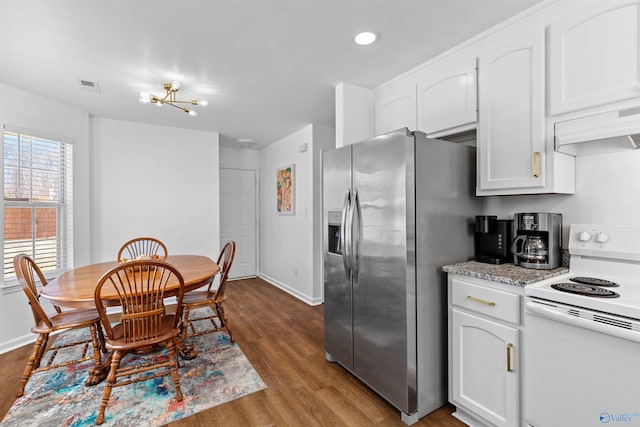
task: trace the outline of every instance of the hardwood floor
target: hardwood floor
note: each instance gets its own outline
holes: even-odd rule
[[[405,426],[397,410],[337,364],[326,362],[323,344],[323,305],[311,307],[260,279],[229,281],[226,291],[228,298],[225,304],[231,326],[238,344],[267,385],[266,389],[170,424],[172,426],[346,426]],[[14,400],[14,393],[31,348],[27,346],[0,356],[0,386],[4,391],[0,396],[0,418],[4,417]],[[452,407],[447,405],[422,418],[415,426],[459,427],[465,425],[450,415]]]

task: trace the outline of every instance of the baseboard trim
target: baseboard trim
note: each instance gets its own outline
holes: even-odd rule
[[[319,305],[323,302],[321,298],[310,298],[306,295],[291,287],[269,276],[259,272],[258,277],[266,281],[272,285],[278,288],[311,306]]]
[[[36,334],[29,334],[25,335],[0,343],[0,355],[11,351],[26,345],[32,344],[35,342]]]

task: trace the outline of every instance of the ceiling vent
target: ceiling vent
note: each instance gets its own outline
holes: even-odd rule
[[[82,80],[84,79],[78,79],[81,89],[85,91],[97,93],[101,93],[100,86],[99,88],[99,83],[96,81]]]

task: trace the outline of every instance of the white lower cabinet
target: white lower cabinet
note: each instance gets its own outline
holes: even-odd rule
[[[485,287],[487,281],[449,275],[449,401],[457,407],[453,415],[472,426],[495,426],[516,427],[521,425],[523,419],[521,411],[521,352],[520,339],[521,331],[520,320],[522,292],[509,292],[509,287],[522,291],[519,287],[497,284]]]

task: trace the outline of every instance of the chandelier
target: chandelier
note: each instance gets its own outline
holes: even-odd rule
[[[140,93],[139,102],[145,104],[152,103],[158,106],[169,105],[179,109],[187,113],[191,116],[197,116],[197,111],[177,104],[184,104],[204,106],[208,105],[208,100],[178,100],[175,95],[182,85],[177,81],[173,81],[170,83],[165,83],[163,86],[166,93],[163,97],[157,96],[144,92]]]

